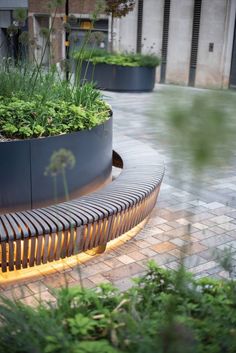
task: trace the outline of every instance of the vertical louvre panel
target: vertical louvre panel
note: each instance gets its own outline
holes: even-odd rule
[[[194,3],[193,24],[192,37],[191,52],[190,63],[189,84],[190,86],[194,86],[195,82],[196,69],[197,65],[198,46],[199,40],[200,23],[201,13],[202,0],[195,0]]]
[[[136,49],[137,53],[141,53],[142,45],[142,35],[143,17],[143,0],[139,0],[138,3],[138,11],[137,28],[137,44]]]
[[[171,4],[171,0],[165,0],[164,5],[163,27],[162,44],[162,54],[161,73],[160,82],[163,83],[165,82],[166,74],[166,68],[167,58],[168,46],[169,28],[170,8]]]
[[[236,19],[235,21],[234,36],[234,40],[232,56],[231,66],[230,79],[230,87],[232,88],[236,88]]]

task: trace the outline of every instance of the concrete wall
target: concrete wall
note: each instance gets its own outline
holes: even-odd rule
[[[229,5],[229,0],[202,0],[202,13],[200,25],[199,44],[195,86],[206,87],[221,88],[223,84],[223,77],[222,79],[223,72],[222,61],[224,56],[225,44],[227,39],[228,29],[227,24],[228,20],[227,15],[227,8]],[[213,52],[209,52],[209,43],[214,43],[214,48]]]
[[[142,53],[146,53],[150,54],[153,53],[161,57],[162,46],[163,22],[164,0],[144,0],[143,15],[142,41]],[[160,77],[160,67],[158,67],[156,71],[156,79],[159,83]]]
[[[189,73],[190,59],[191,46],[192,32],[193,14],[194,0],[172,0],[171,3],[170,13],[169,28],[169,32],[168,53],[167,58],[166,81],[168,83],[172,83],[186,85],[188,84]]]
[[[154,53],[157,55],[161,55],[162,42],[163,22],[164,0],[144,0],[143,15],[142,41],[142,53]]]
[[[115,27],[114,25],[115,33],[115,43],[114,48],[115,48],[122,52],[124,51],[131,52],[136,52],[137,34],[137,2],[136,0],[136,5],[133,11],[132,11],[126,16],[122,18],[115,21]]]
[[[144,0],[143,13],[142,43],[142,53],[154,53],[159,55],[161,54],[162,40],[163,14],[164,0]],[[136,51],[137,35],[137,15],[138,1],[136,1],[136,5],[134,11],[130,12],[127,16],[120,19],[115,20],[115,33],[116,31],[115,40],[115,45],[119,51]]]

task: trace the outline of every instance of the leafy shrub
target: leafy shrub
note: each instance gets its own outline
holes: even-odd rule
[[[36,137],[57,135],[85,129],[90,129],[95,126],[100,124],[107,120],[110,114],[109,106],[104,102],[98,99],[94,101],[90,108],[86,108],[81,105],[76,105],[70,102],[61,100],[52,101],[48,101],[40,105],[41,97],[35,98],[30,101],[26,101],[16,98],[8,99],[0,97],[0,133],[4,136],[11,138],[27,138]]]
[[[0,134],[9,138],[25,138],[56,135],[91,128],[102,123],[110,117],[110,108],[102,99],[100,92],[95,89],[92,84],[87,83],[83,85],[72,85],[69,81],[61,80],[54,66],[48,73],[40,72],[39,78],[35,80],[33,90],[32,83],[35,74],[33,68],[28,68],[24,66],[15,66],[11,62],[7,62],[0,67]]]
[[[23,27],[27,18],[27,12],[23,9],[17,9],[13,14],[16,23],[8,28],[8,34],[22,32],[18,39],[18,43],[25,51],[33,54],[29,62],[22,55],[18,55],[16,59],[8,58],[3,58],[0,62],[0,135],[9,138],[26,138],[61,134],[91,128],[105,121],[110,115],[110,109],[107,104],[102,101],[101,94],[90,84],[80,84],[80,67],[77,71],[74,80],[70,71],[70,66],[67,59],[60,63],[60,68],[56,65],[45,65],[44,61],[46,53],[49,52],[49,62],[53,61],[53,49],[51,45],[51,36],[54,32],[56,19],[60,7],[65,4],[65,0],[47,0],[48,10],[51,19],[49,28],[41,28],[38,37],[31,38],[28,33],[24,31]],[[100,11],[99,6],[92,16],[94,20]],[[40,36],[43,43],[42,47],[38,47],[37,43]],[[68,22],[65,27],[66,32],[70,33],[70,27]],[[89,38],[86,38],[83,44],[81,51],[85,46]],[[34,54],[36,49],[42,49],[38,52],[37,57]]]
[[[160,60],[157,56],[153,55],[147,55],[128,53],[123,53],[121,54],[117,53],[113,53],[107,52],[103,50],[92,50],[90,51],[84,51],[81,56],[81,53],[74,53],[74,58],[80,60],[88,60],[94,64],[98,64],[100,63],[113,65],[117,65],[133,67],[155,67],[160,64]]]
[[[24,353],[34,352],[39,353],[116,353],[120,352],[145,353],[153,352],[162,353],[234,353],[236,349],[236,298],[235,294],[236,286],[234,281],[225,282],[207,279],[196,281],[181,268],[177,273],[158,268],[151,263],[145,276],[137,280],[135,285],[128,292],[120,293],[110,285],[103,285],[95,291],[79,288],[63,288],[57,294],[57,303],[50,306],[42,304],[34,309],[27,306],[18,301],[14,302],[4,299],[0,306],[0,352],[9,353],[19,352]]]

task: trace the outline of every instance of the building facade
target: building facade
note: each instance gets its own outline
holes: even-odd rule
[[[40,49],[44,47],[43,38],[40,34],[41,29],[49,26],[53,23],[53,32],[51,36],[51,55],[46,55],[44,59],[45,63],[50,60],[55,63],[60,62],[65,59],[68,47],[64,44],[69,42],[70,46],[69,50],[73,50],[84,42],[84,38],[89,29],[90,30],[95,33],[99,32],[101,38],[101,33],[105,36],[101,39],[105,42],[105,47],[107,46],[109,29],[108,31],[109,21],[109,17],[106,15],[100,14],[95,24],[92,24],[92,20],[93,14],[96,10],[96,0],[68,0],[65,5],[57,9],[56,15],[53,10],[51,17],[48,5],[48,1],[42,0],[29,0],[28,14],[29,22],[29,31],[32,37],[37,38],[37,45],[35,46],[34,53],[36,59],[42,56]],[[70,27],[70,32],[68,40],[66,37],[66,23],[69,23]],[[65,15],[68,11],[68,16]]]
[[[161,56],[162,62],[157,71],[157,82],[212,88],[221,88],[236,87],[236,28],[235,24],[236,10],[236,0],[137,0],[134,10],[125,17],[114,21],[114,49],[118,51],[153,53]],[[28,5],[28,12],[29,18],[28,23],[29,31],[32,37],[37,38],[37,44],[34,49],[34,55],[36,59],[41,55],[40,51],[43,46],[43,38],[40,34],[41,28],[49,27],[51,19],[46,0],[28,0],[28,4],[26,0],[0,0],[0,29],[2,24],[7,25],[5,17],[3,21],[3,3],[14,6],[20,3],[24,6]],[[70,41],[70,47],[79,46],[86,34],[87,29],[91,29],[91,18],[95,8],[96,0],[68,0],[69,21],[71,26]],[[53,55],[52,62],[59,62],[65,58],[67,48],[65,45],[66,37],[64,24],[65,20],[65,5],[58,10],[55,18],[50,50]],[[104,14],[99,17],[92,30],[97,46],[106,48],[111,36],[110,30],[111,22],[110,17]],[[49,48],[44,59],[46,64],[50,59]]]
[[[19,47],[18,49],[18,44],[17,37],[18,33],[10,32],[9,29],[15,24],[14,13],[16,9],[22,8],[26,10],[28,9],[28,0],[0,0],[0,58],[5,57],[16,57],[18,53]],[[24,30],[27,30],[27,20],[23,27]]]
[[[236,28],[235,24],[236,12],[236,0],[137,0],[136,6],[135,10],[126,17],[117,21],[116,34],[116,48],[121,51],[128,50],[136,50],[141,46],[142,52],[147,53],[153,52],[162,58],[162,63],[157,74],[157,81],[161,82],[200,87],[215,88],[221,88],[236,87]]]

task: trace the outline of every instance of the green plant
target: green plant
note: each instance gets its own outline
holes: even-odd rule
[[[0,352],[11,353],[19,352],[24,353],[34,352],[49,353],[71,352],[76,353],[89,352],[110,353],[145,353],[149,352],[166,353],[234,353],[236,349],[236,283],[232,281],[218,281],[210,279],[195,280],[182,269],[176,272],[160,269],[154,263],[150,263],[147,273],[142,277],[135,280],[135,285],[125,293],[118,292],[115,288],[108,284],[103,285],[96,290],[91,290],[79,288],[64,288],[55,293],[57,300],[55,305],[45,305],[44,303],[33,309],[17,301],[13,302],[3,298],[0,307]]]
[[[89,61],[95,65],[99,63],[103,63],[113,65],[117,65],[135,67],[143,66],[144,67],[155,67],[160,64],[160,60],[157,56],[153,55],[148,55],[128,53],[110,53],[103,50],[88,50],[83,52],[83,54],[77,53],[75,52],[73,55],[76,60],[81,60],[81,57],[85,61]]]
[[[69,196],[68,185],[66,174],[66,169],[73,169],[76,163],[76,160],[74,154],[69,150],[62,148],[54,152],[51,156],[49,165],[46,168],[45,172],[45,176],[50,176],[53,178],[54,190],[54,195],[55,203],[57,200],[57,179],[58,173],[62,175],[63,184],[65,193],[65,197],[67,201],[69,200]]]
[[[0,132],[4,137],[11,138],[26,138],[47,136],[66,133],[85,129],[89,129],[105,121],[110,115],[110,108],[102,99],[101,94],[90,84],[80,84],[80,80],[75,79],[73,85],[70,80],[63,79],[63,74],[59,73],[56,65],[52,65],[47,69],[43,68],[43,64],[46,48],[50,46],[51,35],[54,30],[54,23],[59,7],[65,2],[62,0],[52,0],[47,2],[50,8],[49,10],[52,19],[49,28],[41,28],[40,35],[44,38],[41,58],[37,61],[32,52],[33,63],[15,61],[10,58],[3,59],[0,64]],[[31,49],[37,44],[37,37],[32,44],[27,32],[20,34],[19,40]],[[17,19],[19,26],[18,31],[21,25],[26,18],[26,11],[16,10],[13,15]],[[76,77],[80,75],[77,72]]]
[[[110,108],[106,103],[99,99],[97,93],[90,92],[87,86],[85,91],[82,87],[75,91],[75,96],[61,97],[55,92],[55,99],[51,99],[41,104],[42,96],[36,95],[33,100],[27,101],[15,97],[9,98],[0,97],[0,133],[7,138],[24,138],[48,136],[57,135],[85,129],[90,129],[102,123],[109,118],[110,112]],[[85,96],[88,89],[88,94],[91,93],[90,97]]]
[[[24,25],[27,18],[27,13],[26,9],[22,8],[19,8],[13,11],[13,16],[14,20],[16,20],[17,21],[19,26]]]
[[[227,272],[228,272],[230,278],[233,278],[235,274],[235,270],[236,266],[235,259],[234,257],[236,252],[234,248],[232,247],[227,247],[222,250],[217,249],[213,252],[213,256],[214,254],[216,260],[223,269]]]

